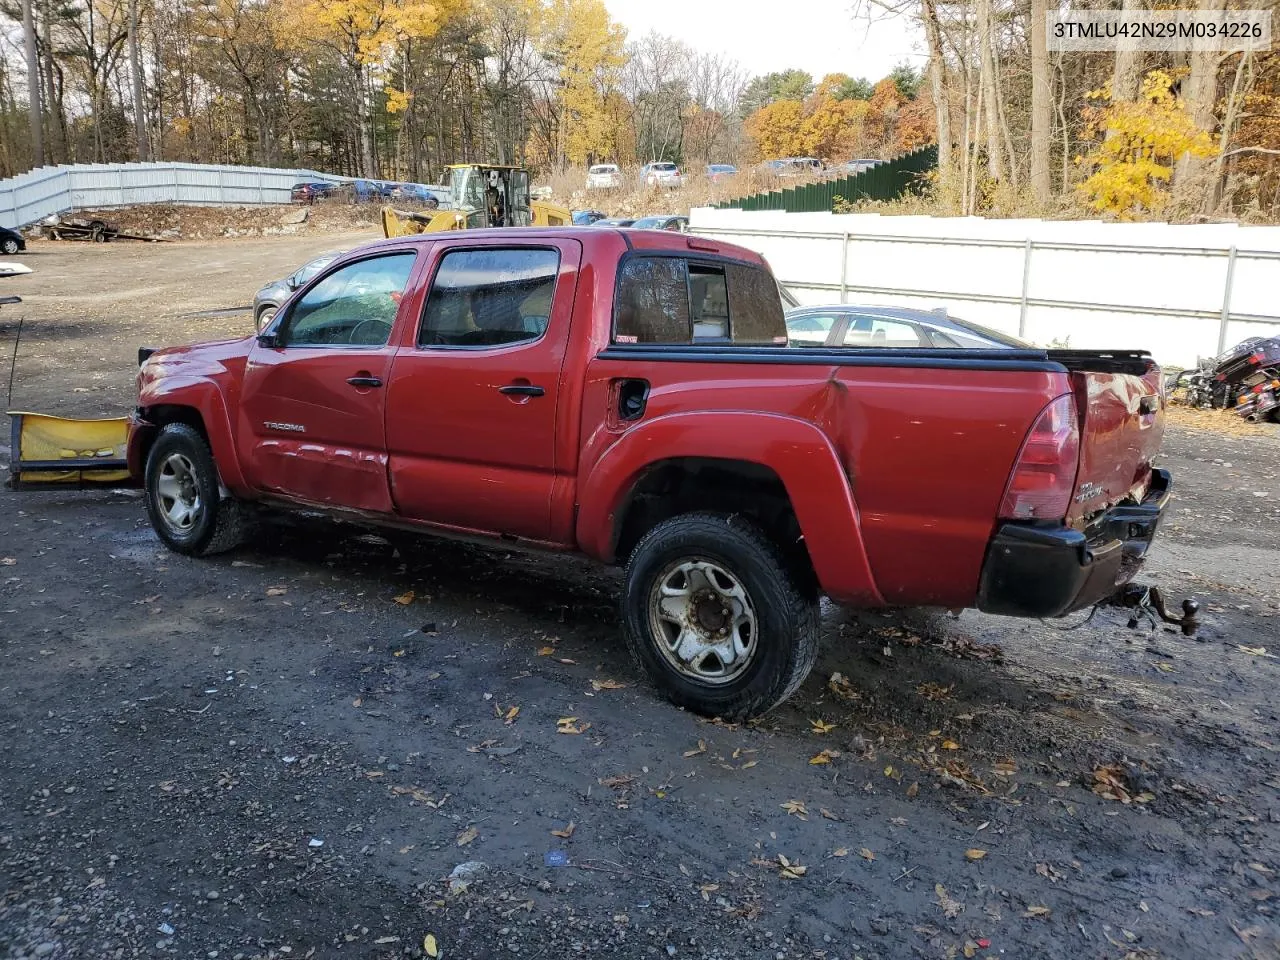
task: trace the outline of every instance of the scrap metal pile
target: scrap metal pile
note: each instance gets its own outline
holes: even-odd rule
[[[1172,400],[1195,407],[1229,409],[1250,422],[1280,421],[1280,337],[1247,339],[1219,356],[1201,361],[1196,369],[1182,370],[1169,378],[1165,389]]]

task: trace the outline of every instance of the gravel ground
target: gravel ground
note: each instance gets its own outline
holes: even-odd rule
[[[1179,494],[1152,555],[1146,579],[1205,604],[1198,640],[1165,630],[1128,631],[1119,611],[1052,624],[923,611],[859,614],[826,608],[822,660],[800,693],[762,721],[741,727],[708,722],[669,706],[632,671],[618,632],[616,575],[580,562],[426,540],[404,550],[355,528],[302,517],[273,520],[249,548],[201,562],[166,553],[146,526],[139,496],[125,492],[0,493],[0,918],[0,957],[304,958],[495,957],[895,958],[900,957],[1187,958],[1280,956],[1280,815],[1276,685],[1280,648],[1280,435],[1273,427],[1219,433],[1210,417],[1175,417],[1164,452]],[[81,414],[118,412],[130,405],[135,346],[247,332],[248,314],[206,312],[245,305],[259,283],[357,235],[146,245],[33,244],[33,274],[5,287],[29,299],[14,405]]]

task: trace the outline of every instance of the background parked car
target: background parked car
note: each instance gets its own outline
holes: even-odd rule
[[[713,182],[719,182],[737,175],[738,171],[735,165],[728,164],[707,164],[705,172],[708,179]]]
[[[12,255],[20,251],[25,250],[25,240],[19,232],[6,227],[0,227],[0,253],[8,255]]]
[[[636,221],[630,218],[605,218],[597,221],[592,225],[607,227],[631,227]]]
[[[399,198],[414,201],[436,209],[448,209],[451,205],[451,194],[448,187],[437,185],[410,183],[396,184],[394,195]]]
[[[687,232],[688,218],[684,216],[661,215],[641,218],[634,221],[630,226],[636,229],[662,230],[676,232]]]
[[[948,315],[944,312],[873,306],[836,305],[800,307],[786,310],[789,345],[804,347],[885,347],[1001,349],[1024,348],[1030,345],[1015,337]]]
[[[330,196],[337,187],[334,183],[319,181],[306,181],[297,183],[291,188],[291,200],[297,202],[313,203],[316,199],[322,199]]]
[[[279,309],[293,292],[310,280],[341,254],[337,252],[324,254],[309,261],[288,276],[265,285],[255,294],[253,308],[256,331],[261,332],[274,318]]]
[[[595,210],[576,210],[571,212],[572,224],[583,226],[593,224],[600,220],[605,219],[607,215],[603,211]]]
[[[641,171],[641,181],[646,186],[652,187],[679,188],[684,184],[684,178],[679,168],[675,163],[667,162],[653,162],[642,166]]]
[[[609,189],[616,188],[622,185],[622,174],[617,164],[598,164],[589,167],[586,185],[587,189]]]
[[[886,161],[873,158],[854,159],[840,166],[843,173],[850,174],[857,174],[873,168]]]

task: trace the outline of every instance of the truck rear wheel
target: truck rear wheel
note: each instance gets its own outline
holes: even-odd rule
[[[673,702],[699,713],[736,721],[762,714],[788,698],[804,680],[818,656],[819,610],[816,595],[794,574],[775,545],[754,523],[739,515],[696,513],[676,517],[655,525],[637,544],[627,564],[622,613],[627,644],[635,661]]]
[[[247,517],[242,504],[234,499],[222,499],[214,460],[207,442],[200,432],[186,424],[171,424],[164,427],[149,452],[144,473],[148,518],[157,535],[172,551],[191,556],[203,556],[230,550],[243,541],[247,526]]]

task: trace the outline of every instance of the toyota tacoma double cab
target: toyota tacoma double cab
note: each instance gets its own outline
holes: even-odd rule
[[[357,522],[580,554],[626,568],[620,615],[628,647],[641,667],[673,701],[696,711],[741,720],[775,707],[798,687],[817,658],[820,596],[854,607],[938,606],[1026,617],[1057,617],[1109,598],[1136,574],[1170,497],[1170,477],[1152,465],[1162,436],[1164,400],[1158,368],[1146,353],[1005,349],[791,348],[774,279],[759,255],[697,236],[615,229],[531,228],[397,237],[343,254],[290,296],[266,329],[243,339],[140,352],[137,407],[131,418],[128,458],[157,536],[173,550],[198,557],[240,544],[256,511],[266,507],[302,508]]]

